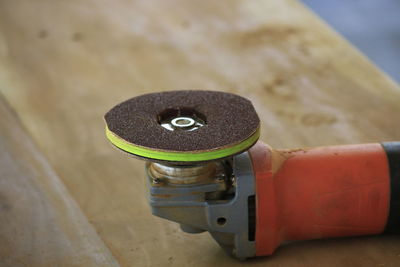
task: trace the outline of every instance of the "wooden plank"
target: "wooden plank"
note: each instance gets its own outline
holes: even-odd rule
[[[31,139],[21,127],[15,116],[10,111],[0,94],[0,241],[0,266],[118,266],[118,264],[67,191],[57,175],[46,160],[33,143]]]
[[[117,102],[139,94],[161,90],[196,88],[233,92],[251,98],[262,120],[262,139],[275,147],[290,147],[400,140],[400,126],[398,122],[400,90],[396,84],[378,70],[364,57],[295,0],[219,1],[154,0],[150,1],[117,1],[91,0],[83,1],[21,0],[0,2],[0,88],[17,112],[24,124],[95,228],[121,265],[128,266],[162,266],[168,264],[179,266],[235,266],[241,264],[225,256],[207,234],[189,235],[180,232],[177,225],[151,216],[146,200],[143,180],[143,163],[118,154],[106,143],[102,115]],[[255,260],[252,264],[261,266],[344,265],[358,266],[400,263],[400,241],[395,238],[370,237],[341,240],[303,242],[283,247],[273,257]]]

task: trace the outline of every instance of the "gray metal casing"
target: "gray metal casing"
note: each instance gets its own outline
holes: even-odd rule
[[[244,259],[255,256],[255,241],[249,241],[248,202],[249,197],[255,195],[255,181],[251,161],[247,152],[243,153],[233,157],[233,173],[236,185],[234,197],[228,200],[206,200],[206,193],[215,192],[226,190],[226,184],[222,181],[211,183],[201,184],[170,186],[154,186],[151,182],[151,177],[149,177],[149,202],[151,206],[153,214],[162,218],[177,222],[181,224],[181,228],[186,232],[195,233],[206,231],[210,232],[214,239],[230,254],[240,259]],[[218,218],[225,218],[226,222],[221,224],[222,219]]]

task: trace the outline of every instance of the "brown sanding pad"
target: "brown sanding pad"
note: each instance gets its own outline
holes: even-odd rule
[[[242,97],[233,94],[215,91],[186,90],[184,91],[173,91],[147,94],[135,97],[119,104],[110,110],[105,116],[107,137],[117,147],[127,152],[143,158],[166,161],[184,162],[207,161],[230,156],[246,150],[256,142],[259,136],[259,119],[250,101]],[[190,117],[196,119],[204,125],[190,131],[186,130],[169,130],[161,126],[163,122],[179,116]]]

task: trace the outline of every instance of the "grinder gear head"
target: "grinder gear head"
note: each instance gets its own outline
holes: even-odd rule
[[[250,101],[242,97],[228,93],[213,91],[187,90],[146,94],[132,98],[112,108],[105,116],[107,137],[112,144],[123,151],[147,161],[146,169],[149,191],[149,201],[154,215],[179,223],[182,230],[189,233],[210,232],[214,239],[230,254],[242,259],[255,255],[254,235],[255,231],[255,187],[251,169],[251,162],[247,153],[243,153],[256,143],[259,137],[260,121]]]

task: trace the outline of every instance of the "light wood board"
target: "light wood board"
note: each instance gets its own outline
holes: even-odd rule
[[[296,0],[216,1],[159,0],[143,1],[74,0],[70,1],[38,0],[0,0],[0,89],[47,160],[98,234],[100,247],[102,241],[121,266],[236,266],[245,264],[227,257],[207,234],[191,235],[181,232],[176,224],[152,216],[145,198],[143,163],[116,152],[105,140],[102,115],[116,103],[139,94],[163,90],[190,89],[220,90],[239,94],[252,100],[262,121],[262,140],[278,148],[400,140],[400,88],[378,69]],[[346,239],[303,242],[284,246],[274,256],[253,260],[246,263],[255,266],[394,266],[400,265],[400,239],[393,237],[367,237]],[[25,226],[25,230],[37,235],[35,228]],[[0,243],[2,252],[8,243]]]
[[[38,150],[0,94],[0,266],[118,266],[118,264],[74,201],[57,175],[44,157]]]

